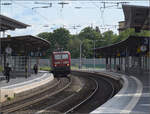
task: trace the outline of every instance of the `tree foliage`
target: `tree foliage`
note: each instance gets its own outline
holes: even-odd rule
[[[131,35],[142,36],[150,36],[150,32],[148,31],[142,31],[139,33],[135,33],[134,29],[128,29],[122,32],[118,35],[109,30],[103,33],[102,34],[99,28],[99,27],[94,28],[90,27],[84,27],[86,28],[82,29],[80,33],[75,35],[70,34],[69,30],[65,29],[66,28],[61,28],[57,29],[52,32],[46,32],[40,33],[36,36],[38,36],[49,41],[50,43],[50,48],[47,52],[47,57],[54,51],[59,48],[63,48],[63,50],[67,50],[71,52],[72,59],[73,58],[79,58],[80,54],[80,45],[82,48],[82,57],[87,58],[93,58],[94,54],[94,52],[93,50],[95,45],[95,48],[109,45],[115,43],[119,42],[126,39],[127,38]]]
[[[57,48],[63,48],[65,51],[67,49],[67,45],[69,41],[70,37],[70,34],[68,30],[64,28],[61,28],[54,30],[53,35],[53,37],[55,45],[54,47]]]

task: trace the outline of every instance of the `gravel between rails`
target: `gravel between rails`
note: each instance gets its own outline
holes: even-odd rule
[[[74,105],[79,103],[83,97],[85,98],[87,96],[87,92],[86,93],[86,95],[82,97],[79,97],[81,96],[77,93],[80,91],[80,93],[85,93],[84,89],[86,89],[86,91],[92,91],[90,90],[86,88],[88,88],[85,84],[90,82],[91,83],[91,80],[89,79],[82,79],[81,77],[71,76],[70,77],[72,78],[72,82],[68,88],[50,97],[48,97],[45,99],[39,102],[29,106],[23,108],[17,111],[17,113],[31,113],[29,114],[33,113],[35,114],[42,113],[49,113],[47,114],[56,113],[54,114],[58,113],[61,113],[65,111],[64,108],[66,108],[67,109],[71,107],[74,106]],[[75,99],[73,98],[77,98],[78,102],[75,102],[75,104],[70,104],[72,103],[72,99]],[[70,100],[70,102],[67,107],[67,108],[66,107],[66,105],[63,105],[67,103],[65,102],[69,102]],[[90,85],[93,92],[94,87],[93,88],[91,84]],[[93,85],[94,86],[95,83],[92,83]],[[14,113],[16,113],[15,111]]]
[[[72,80],[72,83],[65,89],[54,95],[48,96],[45,94],[47,97],[46,97],[38,102],[34,103],[36,104],[29,105],[23,108],[21,108],[15,112],[13,113],[23,114],[30,113],[30,114],[34,113],[38,114],[40,113],[45,114],[58,114],[67,112],[69,110],[68,114],[69,113],[88,113],[92,111],[104,103],[111,98],[121,89],[121,85],[120,85],[118,80],[114,80],[114,79],[103,76],[99,74],[90,73],[80,72],[72,72],[72,74],[70,76]],[[95,92],[96,86],[95,80],[97,81],[99,89]],[[75,107],[75,109],[71,110],[73,107]],[[62,86],[64,86],[65,83],[61,85]],[[94,96],[90,97],[88,97],[92,95]],[[37,96],[36,99],[39,99]],[[59,88],[55,88],[56,90]],[[81,104],[79,103],[84,102]],[[93,94],[94,91],[95,94]],[[44,94],[43,92],[42,95]],[[86,100],[88,101],[83,101]]]
[[[41,93],[35,95],[28,98],[14,103],[3,107],[1,107],[1,110],[5,113],[14,112],[15,110],[22,109],[22,108],[33,104],[34,103],[39,102],[44,99],[55,94],[60,91],[64,89],[63,88],[65,89],[68,85],[69,87],[68,83],[69,85],[71,80],[68,78],[63,78],[65,79],[62,79],[61,78],[60,83],[53,87]]]
[[[49,114],[54,113],[60,113],[60,111],[58,110],[54,110],[55,106],[56,108],[57,106],[62,104],[66,99],[71,98],[71,96],[75,96],[74,95],[77,91],[81,90],[83,86],[83,82],[81,82],[81,80],[77,77],[69,76],[72,80],[72,82],[69,87],[58,93],[52,96],[48,97],[45,99],[39,102],[34,104],[21,109],[16,112],[21,113],[42,113],[40,112],[45,113],[51,113]],[[47,109],[49,108],[53,110],[51,110]]]
[[[65,100],[65,101],[60,104],[53,107],[46,109],[53,112],[58,112],[65,113],[66,111],[79,104],[84,100],[88,98],[92,93],[93,95],[93,93],[97,87],[97,86],[94,80],[90,78],[86,78],[78,77],[82,82],[83,84],[84,82],[83,88],[78,91],[74,92],[74,94],[70,97]],[[78,76],[73,76],[76,77]]]

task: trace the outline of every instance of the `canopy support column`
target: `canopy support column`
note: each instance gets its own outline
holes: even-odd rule
[[[108,70],[108,57],[106,57],[106,70]]]
[[[114,70],[116,70],[116,55],[114,58]]]
[[[111,64],[111,57],[110,55],[109,66],[110,71],[111,71],[111,67],[112,69]]]
[[[125,73],[129,74],[127,73],[129,73],[128,69],[129,67],[129,60],[128,53],[128,49],[126,47],[126,51],[125,62]]]

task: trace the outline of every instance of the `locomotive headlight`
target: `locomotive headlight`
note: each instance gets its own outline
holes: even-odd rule
[[[54,64],[55,67],[58,65]]]

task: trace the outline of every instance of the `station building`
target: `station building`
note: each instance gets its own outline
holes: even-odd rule
[[[96,55],[101,56],[101,57],[106,59],[106,69],[109,70],[113,71],[117,71],[121,72],[135,75],[142,74],[149,74],[150,72],[150,37],[139,36],[137,35],[135,36],[130,36],[126,39],[124,41],[118,42],[118,43],[103,47],[100,47],[95,49]],[[141,30],[145,30],[150,31],[150,7],[140,6],[127,5],[123,5],[123,9],[125,17],[125,21],[120,22],[119,25],[120,25],[119,32],[120,32],[127,28],[134,28],[135,30],[135,32],[140,32]]]
[[[38,58],[43,55],[49,47],[50,46],[49,42],[41,38],[34,36],[30,35],[20,36],[16,36],[12,37],[9,35],[8,34],[5,38],[5,31],[10,30],[20,29],[27,28],[29,25],[23,23],[15,20],[11,18],[7,17],[3,15],[0,15],[0,31],[1,35],[0,42],[0,65],[3,69],[5,67],[8,62],[12,69],[11,77],[16,76],[23,76],[27,77],[31,75],[33,66],[32,61],[34,57],[34,64],[38,64]]]

